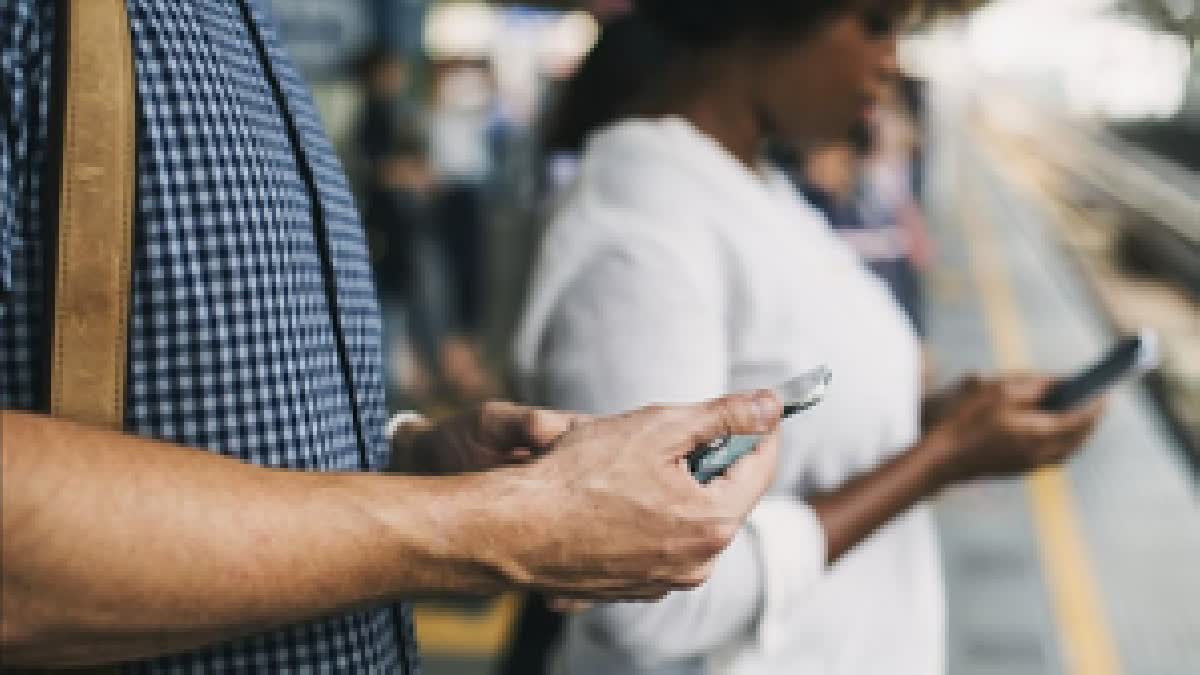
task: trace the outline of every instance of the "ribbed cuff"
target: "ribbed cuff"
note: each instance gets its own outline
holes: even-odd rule
[[[787,627],[790,623],[790,615],[805,602],[803,596],[822,576],[826,568],[825,562],[827,553],[825,533],[814,511],[808,505],[788,497],[766,497],[752,512],[748,524],[758,543],[763,567],[763,607],[758,626],[757,637],[762,651],[767,655],[786,644],[789,638]]]
[[[393,441],[396,434],[402,426],[409,424],[423,424],[427,423],[427,419],[420,413],[413,411],[403,411],[393,415],[389,420],[385,428],[385,436],[390,446]]]

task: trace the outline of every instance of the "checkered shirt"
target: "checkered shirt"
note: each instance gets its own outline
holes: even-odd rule
[[[307,471],[351,471],[379,469],[387,460],[378,311],[362,229],[346,182],[304,83],[290,63],[261,0],[128,0],[138,87],[138,185],[125,428],[134,433],[204,449],[260,465]],[[55,3],[45,0],[0,0],[0,409],[41,410],[47,328],[42,218]],[[311,621],[191,653],[125,666],[134,673],[415,673],[419,670],[408,608],[382,606]],[[345,349],[339,350],[326,289],[316,223],[324,222]],[[364,438],[360,445],[354,420],[357,413]]]

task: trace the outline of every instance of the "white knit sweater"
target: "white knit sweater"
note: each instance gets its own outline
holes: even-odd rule
[[[921,507],[897,519],[831,569],[824,568],[825,536],[803,496],[834,487],[912,444],[918,431],[919,349],[909,324],[889,295],[780,175],[751,171],[688,123],[678,118],[624,121],[592,138],[579,180],[547,234],[516,346],[516,359],[530,396],[547,405],[607,414],[651,403],[696,401],[738,390],[778,384],[822,362],[832,367],[835,381],[824,404],[785,424],[778,482],[700,590],[673,594],[658,604],[607,604],[572,620],[558,657],[561,673],[673,673],[869,675],[937,675],[944,670],[944,601],[936,541],[929,514]]]

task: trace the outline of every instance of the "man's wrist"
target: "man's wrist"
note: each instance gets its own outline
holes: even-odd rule
[[[525,477],[526,468],[511,467],[461,476],[469,483],[469,489],[460,492],[456,523],[447,523],[447,527],[459,535],[458,554],[469,560],[499,584],[499,590],[530,586],[536,581],[524,561],[523,548],[546,539],[539,531],[548,520],[549,510],[539,507],[538,490],[545,483]]]
[[[391,558],[397,561],[396,593],[400,596],[433,593],[489,594],[527,583],[527,576],[517,563],[516,547],[523,534],[516,525],[522,522],[523,507],[516,497],[517,481],[512,481],[505,470],[490,473],[435,477],[390,476],[377,478],[370,490],[360,496],[374,519],[379,523]]]

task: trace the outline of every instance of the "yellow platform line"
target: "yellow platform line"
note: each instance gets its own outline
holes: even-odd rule
[[[1038,472],[1026,480],[1043,568],[1055,614],[1067,675],[1119,675],[1122,671],[1085,543],[1082,537],[1070,482],[1063,469],[1052,468]],[[1028,370],[1031,362],[1009,271],[1000,253],[1001,248],[992,223],[983,217],[977,184],[967,179],[965,208],[960,211],[977,287],[980,291],[991,344],[999,368],[1003,370]]]
[[[468,658],[490,658],[498,655],[508,643],[521,605],[521,598],[516,594],[506,594],[492,601],[482,612],[468,612],[428,603],[418,603],[414,609],[417,637],[423,653],[427,656],[450,656]]]

